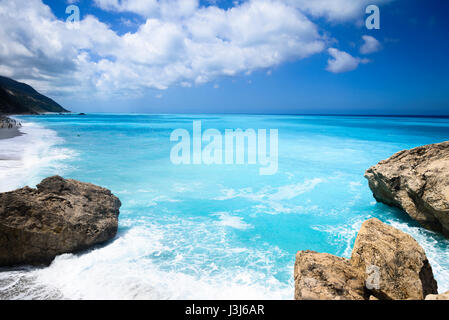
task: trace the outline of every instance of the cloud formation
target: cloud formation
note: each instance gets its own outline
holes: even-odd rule
[[[360,49],[360,53],[365,54],[369,54],[377,52],[381,50],[382,46],[380,42],[372,36],[365,35],[361,37],[364,41],[364,44],[362,45]]]
[[[55,94],[71,93],[108,95],[112,93],[123,95],[134,95],[148,88],[165,89],[171,86],[189,86],[209,82],[219,77],[251,73],[258,70],[269,69],[288,61],[300,60],[325,50],[328,42],[311,17],[324,17],[332,21],[340,21],[354,19],[360,14],[359,9],[367,2],[363,0],[317,0],[313,1],[297,0],[248,0],[226,10],[213,5],[204,7],[196,0],[95,0],[95,5],[104,10],[115,12],[130,12],[140,15],[145,21],[136,32],[120,35],[108,25],[92,15],[84,16],[77,29],[56,18],[49,7],[40,0],[0,0],[0,20],[2,24],[0,31],[0,73],[27,82],[45,92]],[[328,71],[347,70],[362,62],[333,48],[334,61],[329,63]],[[375,0],[370,3],[380,3],[386,0]]]
[[[340,73],[352,71],[356,69],[360,64],[364,64],[369,62],[369,60],[351,56],[351,55],[343,51],[341,51],[335,48],[328,48],[328,53],[333,57],[328,60],[328,65],[326,69],[330,72],[335,73]]]
[[[119,12],[131,12],[146,18],[165,18],[163,19],[172,18],[170,19],[179,18],[186,18],[195,14],[199,7],[199,0],[94,0],[95,5],[104,10]]]

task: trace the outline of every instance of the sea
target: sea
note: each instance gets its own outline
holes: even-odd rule
[[[313,250],[349,258],[358,231],[364,221],[374,217],[413,236],[426,251],[441,292],[449,290],[449,241],[440,235],[421,227],[400,210],[376,202],[364,177],[365,170],[401,150],[449,140],[449,119],[434,117],[321,116],[277,115],[169,115],[137,114],[56,114],[14,117],[23,123],[22,136],[0,141],[0,192],[10,191],[27,185],[33,187],[45,177],[56,175],[96,184],[110,189],[122,202],[117,236],[109,242],[82,253],[59,255],[48,268],[27,266],[0,269],[0,299],[294,299],[293,269],[297,250]],[[194,121],[200,121],[203,129],[214,129],[223,133],[228,129],[276,129],[278,133],[278,171],[272,175],[261,175],[258,164],[174,164],[170,156],[175,143],[169,139],[175,129],[184,129],[191,132]]]

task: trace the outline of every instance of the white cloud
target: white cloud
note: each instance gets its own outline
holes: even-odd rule
[[[131,12],[146,17],[166,16],[170,15],[179,16],[190,16],[199,8],[199,0],[94,0],[95,4],[104,10],[119,12]],[[331,21],[344,21],[357,19],[365,15],[365,9],[368,5],[375,4],[379,5],[385,3],[393,1],[394,0],[285,0],[278,1],[294,7],[315,17],[324,17]],[[214,6],[220,1],[207,1]],[[240,2],[234,1],[234,5]]]
[[[367,63],[370,61],[366,59],[362,59],[354,57],[347,53],[334,48],[328,48],[328,53],[333,57],[328,60],[328,65],[326,69],[330,72],[335,73],[339,73],[348,72],[354,70],[362,63]]]
[[[275,66],[287,61],[305,58],[325,49],[325,41],[318,31],[316,26],[299,11],[277,1],[267,0],[250,1],[227,10],[212,6],[197,8],[189,16],[173,20],[173,13],[167,18],[148,18],[138,31],[120,36],[108,26],[92,16],[86,16],[81,22],[78,30],[69,29],[63,21],[56,19],[49,8],[39,0],[26,1],[22,0],[12,1],[0,0],[0,18],[2,25],[0,32],[0,73],[27,81],[44,91],[97,92],[105,94],[129,92],[138,92],[145,88],[164,89],[174,85],[188,86],[197,83],[205,83],[221,76],[230,76]],[[135,10],[140,6],[150,12],[150,2],[101,0],[103,7],[125,6]],[[160,1],[160,6],[164,3],[173,5],[174,1]]]
[[[363,1],[359,0],[356,6],[351,1],[335,0],[348,6],[344,14],[339,13],[338,6],[329,0],[306,1],[302,0],[249,0],[226,10],[215,6],[199,6],[198,0],[95,0],[95,4],[102,9],[117,12],[134,12],[145,19],[136,32],[120,35],[109,26],[90,15],[84,15],[78,29],[69,28],[65,22],[56,18],[48,6],[44,5],[41,0],[0,0],[0,20],[2,24],[0,31],[0,73],[31,84],[43,92],[55,94],[97,94],[107,96],[113,93],[121,95],[135,95],[148,88],[165,89],[171,86],[189,87],[194,85],[213,81],[220,77],[251,73],[258,70],[270,69],[288,61],[299,60],[326,50],[327,40],[319,31],[318,27],[307,15],[324,16],[330,19],[352,19]],[[341,62],[341,57],[328,64],[333,71]],[[373,0],[374,4],[385,0]]]
[[[364,41],[364,44],[362,45],[360,49],[360,53],[365,54],[369,54],[380,51],[382,47],[381,43],[378,40],[371,36],[365,35],[361,37]]]
[[[194,14],[197,10],[199,6],[199,0],[94,0],[94,3],[100,8],[104,10],[119,12],[131,12],[146,18],[158,18],[162,17],[167,18],[171,18],[188,17]]]

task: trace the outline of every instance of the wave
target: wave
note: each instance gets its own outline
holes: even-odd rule
[[[275,248],[253,249],[230,246],[226,239],[225,227],[207,231],[204,224],[185,220],[162,226],[144,219],[135,226],[127,228],[122,226],[120,234],[112,243],[79,255],[67,254],[58,256],[49,267],[0,272],[0,298],[7,299],[184,299],[293,299],[293,284],[281,282],[267,268],[271,268],[276,255],[283,254]],[[197,238],[186,237],[186,233],[177,233],[187,227],[193,228]],[[237,264],[238,259],[244,259],[253,266]],[[236,258],[236,265],[228,265],[230,255]],[[135,221],[125,221],[121,224],[129,223],[135,225]],[[292,265],[288,264],[285,268],[292,269]]]
[[[443,236],[436,233],[417,226],[411,226],[408,224],[390,219],[388,223],[394,227],[412,236],[424,249],[433,271],[434,276],[438,284],[438,290],[440,294],[449,290],[449,251],[446,249],[449,248],[449,240],[444,238]]]
[[[0,140],[0,192],[4,192],[13,190],[22,187],[27,184],[32,186],[40,182],[46,175],[57,174],[63,174],[68,168],[64,161],[76,155],[72,150],[59,146],[65,141],[54,131],[46,128],[32,122],[21,121],[23,126],[20,130],[23,134],[19,136],[9,139]]]

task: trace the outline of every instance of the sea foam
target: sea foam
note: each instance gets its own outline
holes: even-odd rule
[[[292,299],[293,283],[283,283],[267,272],[256,271],[253,267],[235,265],[229,266],[222,264],[233,255],[237,260],[243,257],[251,264],[269,267],[277,252],[275,248],[255,249],[229,247],[225,227],[208,231],[206,225],[198,221],[170,221],[163,227],[146,219],[139,221],[139,227],[124,228],[114,241],[106,246],[98,247],[80,255],[66,254],[57,257],[48,268],[31,268],[0,273],[0,297],[18,299],[204,299]],[[184,228],[195,231],[199,236],[193,239],[180,233]],[[136,221],[123,221],[123,225],[130,224],[134,225]],[[202,248],[202,252],[197,251],[198,246]]]
[[[68,167],[62,162],[76,154],[71,150],[60,146],[64,141],[59,137],[55,131],[43,127],[33,122],[21,121],[22,123],[20,130],[23,134],[13,138],[0,140],[0,192],[4,192],[13,190],[22,187],[26,184],[33,185],[40,182],[47,172],[62,174]]]

